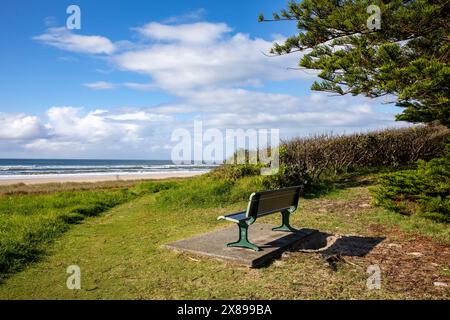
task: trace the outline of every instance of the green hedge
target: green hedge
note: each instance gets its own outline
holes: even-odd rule
[[[336,175],[354,170],[377,167],[388,167],[399,168],[414,164],[418,159],[429,160],[443,155],[450,133],[450,129],[443,126],[436,126],[416,126],[407,128],[393,129],[347,135],[341,135],[325,134],[313,137],[293,139],[282,144],[281,163],[287,166],[297,168],[315,180],[325,176]]]
[[[418,159],[429,160],[443,155],[450,133],[450,129],[437,125],[421,126],[393,129],[347,135],[324,134],[305,138],[295,138],[282,143],[279,150],[280,158],[280,165],[278,174],[266,177],[262,181],[263,187],[272,188],[296,185],[304,185],[304,193],[313,193],[328,188],[326,181],[331,180],[345,173],[365,171],[380,171],[388,169],[398,169],[414,165]],[[222,166],[210,173],[217,178],[236,180],[243,177],[260,175],[261,164],[248,164],[228,165]],[[250,152],[246,151],[247,157]]]

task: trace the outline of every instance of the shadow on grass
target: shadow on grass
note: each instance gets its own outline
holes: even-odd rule
[[[312,253],[319,253],[328,263],[331,269],[335,271],[337,270],[337,264],[341,262],[345,262],[345,257],[364,257],[370,252],[379,244],[387,238],[385,237],[375,237],[353,236],[340,236],[322,232],[319,232],[304,242],[295,249],[301,252]]]
[[[312,237],[303,243],[297,248],[301,251],[306,252],[310,251],[313,252],[319,252],[326,255],[338,254],[342,256],[351,256],[364,257],[380,243],[386,239],[385,237],[375,237],[353,236],[338,236],[331,234],[322,232],[318,232]]]
[[[24,270],[28,266],[32,264],[37,263],[41,261],[46,257],[48,253],[44,250],[40,248],[29,248],[26,253],[18,252],[10,253],[8,258],[17,265],[11,266],[0,266],[4,270],[0,270],[0,285],[3,285],[7,279],[14,275],[14,274]]]
[[[256,253],[247,249],[235,248],[233,249],[244,253],[248,256],[258,260],[258,267],[270,267],[278,254],[282,255],[289,252],[311,253],[320,254],[329,265],[332,270],[336,271],[339,263],[346,262],[345,257],[364,257],[369,253],[378,245],[386,239],[386,237],[374,237],[350,235],[351,236],[336,235],[319,231],[314,229],[303,228],[294,232],[290,232],[276,239],[263,244],[257,244],[264,250]],[[269,250],[264,254],[265,248]]]

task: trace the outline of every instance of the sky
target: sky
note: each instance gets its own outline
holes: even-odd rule
[[[273,57],[267,55],[274,42],[279,42],[297,32],[295,22],[257,23],[259,13],[268,15],[285,7],[286,2],[277,0],[213,1],[186,0],[170,1],[117,1],[3,0],[0,10],[0,158],[153,159],[169,159],[175,142],[170,140],[174,130],[182,128],[191,129],[195,120],[202,121],[205,128],[279,129],[282,139],[328,132],[351,133],[405,125],[394,121],[394,115],[401,111],[383,99],[372,100],[363,97],[339,96],[311,91],[310,87],[317,75],[312,71],[291,69],[297,67],[302,53]],[[70,15],[66,11],[69,4],[80,7],[81,29],[68,30],[66,22]]]

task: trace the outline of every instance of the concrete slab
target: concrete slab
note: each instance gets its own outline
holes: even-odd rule
[[[301,229],[294,233],[280,232],[272,231],[274,225],[255,223],[249,227],[249,239],[264,250],[257,252],[252,250],[240,248],[232,248],[226,247],[226,243],[236,241],[238,237],[238,227],[234,226],[186,239],[163,245],[163,247],[183,252],[193,253],[197,255],[202,255],[233,262],[250,267],[256,267],[266,265],[272,260],[281,256],[282,252],[296,247],[302,242],[319,231],[311,229]]]

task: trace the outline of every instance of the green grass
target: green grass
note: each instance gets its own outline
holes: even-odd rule
[[[149,182],[140,184],[133,188],[119,188],[115,185],[109,189],[98,190],[96,186],[92,184],[92,191],[75,191],[55,192],[48,194],[35,194],[35,187],[31,187],[21,195],[14,195],[0,196],[0,279],[12,273],[20,270],[29,263],[37,261],[45,253],[45,249],[51,241],[69,229],[71,225],[78,223],[87,217],[96,216],[120,204],[130,201],[143,194],[157,192],[170,187],[177,182],[153,183]],[[43,189],[48,191],[48,187]]]
[[[401,299],[410,297],[431,298],[445,297],[446,293],[440,291],[435,293],[419,288],[410,292],[389,286],[389,279],[384,279],[388,284],[380,290],[366,290],[365,283],[367,278],[366,267],[373,262],[362,258],[345,258],[352,262],[341,264],[336,272],[331,270],[319,254],[291,253],[288,259],[278,260],[266,268],[250,269],[211,259],[187,255],[160,248],[162,244],[229,226],[229,223],[216,221],[216,217],[243,208],[250,192],[258,188],[258,181],[250,178],[228,183],[204,176],[179,182],[155,183],[134,186],[129,196],[116,197],[125,190],[106,190],[102,192],[79,192],[34,196],[16,196],[0,199],[5,202],[2,208],[7,208],[7,202],[15,208],[8,211],[10,216],[24,216],[22,208],[41,208],[30,216],[34,222],[29,224],[25,218],[13,225],[17,234],[21,223],[34,228],[47,218],[52,224],[60,220],[59,215],[72,216],[74,208],[87,207],[101,200],[113,208],[98,216],[86,214],[79,223],[70,225],[64,218],[64,227],[55,234],[48,233],[53,241],[43,241],[38,247],[45,251],[39,262],[28,264],[24,270],[9,277],[0,286],[0,299],[113,299],[117,298],[136,299],[316,299],[387,298]],[[329,195],[311,199],[301,199],[299,211],[293,215],[292,225],[300,227],[315,228],[331,234],[354,234],[373,237],[372,225],[382,225],[388,230],[395,227],[405,231],[402,237],[429,236],[438,243],[450,243],[450,231],[448,226],[425,219],[409,220],[387,210],[368,206],[370,199],[367,187],[355,187],[333,191]],[[81,290],[69,290],[66,286],[66,267],[76,264],[81,268]],[[262,218],[258,222],[279,223],[279,216],[273,215]],[[440,272],[449,266],[438,265]]]
[[[349,298],[357,292],[364,293],[364,280],[352,285],[353,279],[351,270],[345,269],[336,274],[331,274],[319,259],[312,260],[302,257],[287,261],[284,266],[257,270],[236,267],[208,259],[193,258],[159,248],[161,244],[193,235],[223,226],[215,221],[216,214],[228,212],[226,210],[186,209],[163,211],[155,205],[155,196],[146,196],[136,201],[125,204],[112,210],[105,216],[88,220],[82,225],[76,226],[56,242],[51,251],[51,255],[40,264],[32,266],[25,271],[10,279],[0,289],[0,298],[85,298],[89,299],[112,298],[163,299],[172,298],[176,299],[235,298],[270,298],[333,297],[336,293],[342,298]],[[65,286],[66,277],[65,268],[73,264],[79,265],[82,273],[82,291],[69,291]],[[310,282],[316,283],[316,290],[301,290]],[[287,273],[295,276],[286,278]],[[317,278],[323,278],[317,283]]]
[[[18,270],[29,262],[36,261],[42,253],[47,243],[67,230],[71,224],[77,223],[88,216],[94,216],[111,208],[134,198],[133,194],[125,189],[118,191],[74,192],[66,192],[49,195],[29,195],[18,197],[6,197],[0,198],[0,274],[7,274]]]

